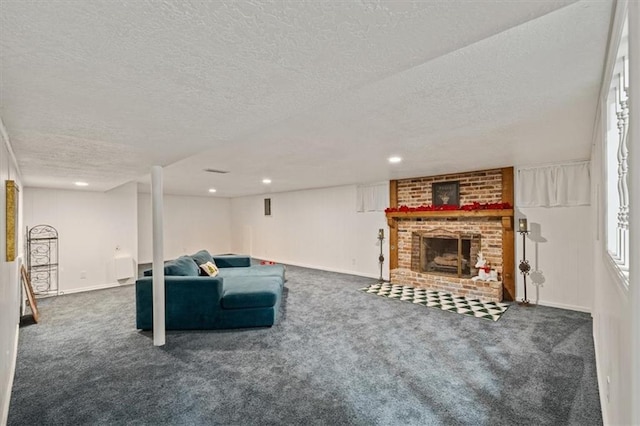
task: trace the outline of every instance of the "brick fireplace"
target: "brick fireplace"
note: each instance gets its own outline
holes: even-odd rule
[[[386,213],[390,230],[390,283],[426,288],[493,301],[515,300],[513,209],[447,210],[433,211],[396,211]],[[416,178],[391,181],[391,208],[397,208],[401,206],[416,207],[432,204],[432,183],[453,183],[459,190],[459,206],[475,203],[483,204],[506,203],[513,205],[513,167],[448,175]],[[470,279],[478,274],[475,265],[480,251],[498,276],[498,282]]]

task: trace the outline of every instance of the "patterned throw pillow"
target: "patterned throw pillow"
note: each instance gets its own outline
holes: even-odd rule
[[[217,267],[214,263],[210,262],[203,263],[205,264],[200,265],[200,268],[209,276],[214,277],[219,274],[218,273],[219,271]]]

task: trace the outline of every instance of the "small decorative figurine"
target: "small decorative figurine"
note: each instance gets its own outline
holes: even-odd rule
[[[478,271],[478,275],[471,278],[474,281],[480,280],[487,281],[497,281],[497,273],[493,274],[489,265],[487,261],[481,252],[478,253],[477,261],[475,267]]]

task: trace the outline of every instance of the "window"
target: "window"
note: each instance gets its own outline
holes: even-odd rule
[[[607,128],[605,145],[606,153],[606,175],[607,209],[606,214],[607,246],[608,252],[615,264],[628,282],[629,260],[629,192],[628,153],[627,138],[629,126],[629,111],[628,96],[630,83],[629,74],[628,23],[625,23],[617,54],[615,68],[611,79],[606,111]]]

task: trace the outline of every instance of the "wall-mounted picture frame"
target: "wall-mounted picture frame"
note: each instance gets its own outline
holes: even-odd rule
[[[459,189],[459,181],[450,181],[448,182],[436,182],[432,183],[432,203],[434,206],[447,205],[453,205],[458,207],[460,206]]]
[[[10,262],[15,261],[17,253],[17,242],[18,206],[19,199],[18,195],[19,189],[15,181],[11,180],[6,180],[5,184],[6,194],[6,261]]]

